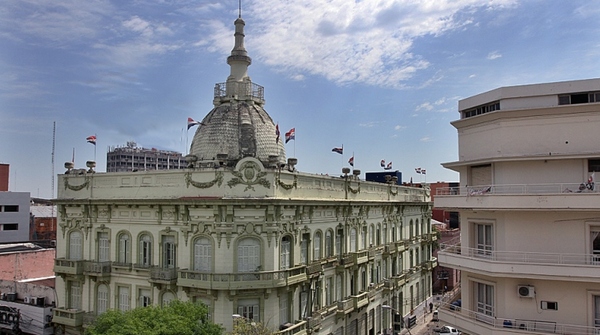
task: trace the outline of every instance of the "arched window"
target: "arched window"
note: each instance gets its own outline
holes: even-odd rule
[[[126,264],[127,263],[131,263],[131,240],[130,235],[124,232],[119,234],[118,241],[119,241],[118,248],[118,263]]]
[[[313,249],[314,247],[313,254],[313,259],[316,260],[322,259],[321,258],[321,232],[316,232],[314,236],[314,239],[313,244],[314,242]]]
[[[357,233],[356,228],[352,228],[350,232],[350,239],[349,243],[350,252],[356,252],[356,245]]]
[[[193,247],[194,248],[193,253],[193,267],[194,271],[210,272],[212,268],[212,246],[211,242],[208,238],[204,237],[200,237],[195,240]]]
[[[153,243],[152,238],[149,234],[145,234],[140,235],[139,240],[139,255],[138,264],[142,267],[150,267],[152,264],[152,247]]]
[[[388,243],[388,236],[387,223],[384,223],[383,226],[383,243],[386,244]]]
[[[289,236],[284,236],[282,239],[281,244],[280,257],[280,269],[283,270],[290,268],[291,264],[292,264],[291,259],[291,237]]]
[[[374,227],[372,224],[369,228],[369,238],[370,244],[371,246],[375,245],[375,240]]]
[[[175,300],[175,296],[173,292],[169,291],[167,291],[163,293],[161,302],[163,307],[167,306],[171,301]]]
[[[238,243],[237,268],[238,272],[251,272],[260,271],[261,267],[260,258],[260,245],[259,241],[253,238],[244,238]]]
[[[107,232],[98,232],[97,253],[97,258],[98,262],[106,262],[110,260],[110,242],[109,233]]]
[[[325,237],[325,255],[326,257],[330,257],[333,256],[333,239],[332,232],[331,230],[327,230]]]
[[[104,284],[100,284],[97,288],[97,304],[96,311],[98,315],[99,315],[107,311],[109,307],[109,291],[108,286]]]
[[[381,231],[380,226],[381,225],[377,224],[376,233],[376,245],[379,246],[381,245]]]
[[[74,260],[81,260],[83,256],[82,253],[82,236],[83,238],[81,231],[75,230],[76,231],[72,231],[69,235],[69,259]]]
[[[176,250],[175,237],[171,235],[163,235],[162,238],[162,257],[163,255],[162,264],[162,268],[176,268]]]

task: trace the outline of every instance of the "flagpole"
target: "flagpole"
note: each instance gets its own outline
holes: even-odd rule
[[[295,126],[294,128],[294,158],[296,158],[296,147],[295,132]]]
[[[94,160],[96,163],[96,159],[97,155],[96,157],[97,143],[97,134],[94,134],[95,138],[96,138],[96,142],[94,144]]]

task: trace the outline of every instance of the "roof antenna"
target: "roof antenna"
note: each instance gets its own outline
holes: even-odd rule
[[[239,18],[241,18],[241,0],[239,0]]]

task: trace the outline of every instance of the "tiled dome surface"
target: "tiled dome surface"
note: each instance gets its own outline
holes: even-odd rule
[[[232,105],[228,104],[219,105],[209,112],[197,129],[190,148],[190,154],[196,155],[200,161],[215,160],[218,154],[228,154],[228,161],[236,161],[245,157],[254,157],[265,163],[269,161],[269,156],[278,155],[278,163],[286,163],[285,150],[282,137],[276,142],[276,128],[272,119],[261,106],[238,101]]]

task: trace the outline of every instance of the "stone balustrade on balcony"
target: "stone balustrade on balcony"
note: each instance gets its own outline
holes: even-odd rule
[[[59,259],[55,259],[54,272],[58,274],[77,275],[83,274],[84,264],[84,260],[74,260],[62,258],[57,258]]]
[[[187,270],[188,269],[179,270],[179,276],[177,281],[179,286],[204,289],[215,289],[219,290],[244,289],[252,288],[252,289],[284,287],[302,282],[308,279],[305,265],[300,266],[288,269],[275,271],[265,271],[234,273],[210,273]]]

